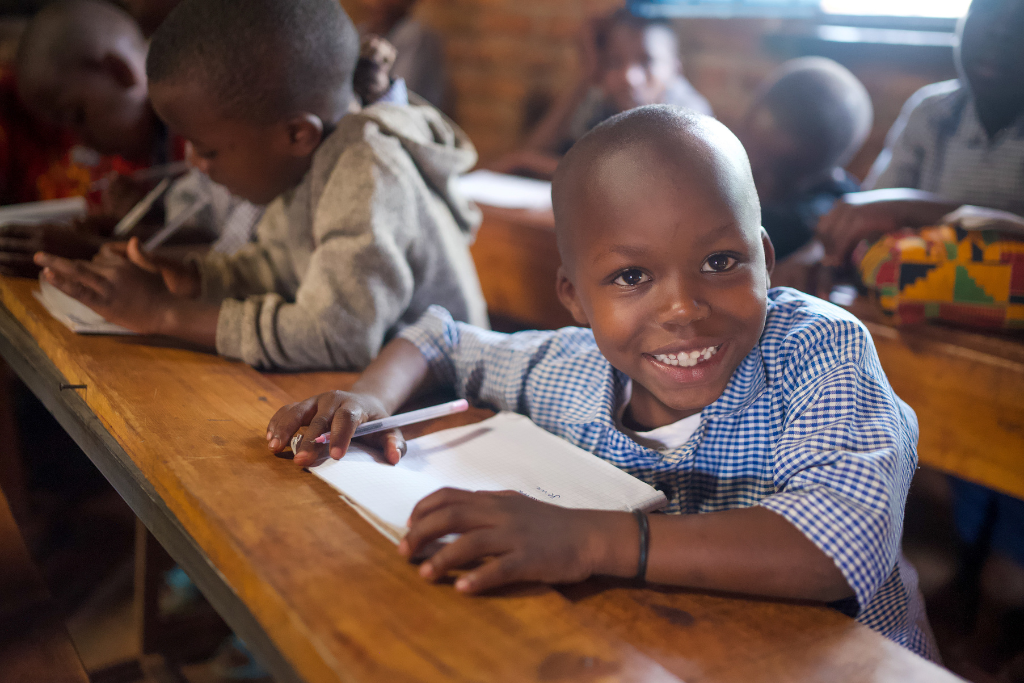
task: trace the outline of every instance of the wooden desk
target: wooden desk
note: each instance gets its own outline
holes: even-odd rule
[[[920,424],[919,462],[1024,499],[1024,337],[987,334],[936,326],[898,328],[868,301],[860,299],[849,309],[861,318],[872,333],[880,360],[896,393],[915,409]],[[560,263],[555,242],[551,214],[484,207],[484,220],[473,248],[485,297],[492,311],[542,329],[572,324],[569,314],[561,307],[554,293],[555,274]]]
[[[637,589],[592,580],[561,593],[538,585],[476,598],[459,595],[448,585],[430,585],[324,483],[266,450],[263,435],[268,420],[279,405],[352,380],[346,375],[266,376],[218,357],[133,338],[75,336],[51,318],[31,296],[33,282],[0,278],[0,353],[38,395],[212,603],[279,681],[807,681],[944,681],[954,677],[827,608],[669,590]]]

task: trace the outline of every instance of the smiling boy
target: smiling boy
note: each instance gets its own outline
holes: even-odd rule
[[[440,490],[418,503],[399,551],[411,558],[448,532],[462,535],[421,564],[420,574],[435,581],[456,567],[483,561],[456,581],[456,590],[477,592],[515,581],[572,582],[599,573],[695,588],[828,602],[846,601],[860,621],[926,657],[933,652],[913,570],[901,561],[899,547],[905,498],[916,463],[917,419],[892,391],[879,365],[870,337],[858,320],[825,302],[785,289],[768,290],[774,252],[763,228],[749,165],[739,141],[714,119],[660,104],[617,115],[586,136],[565,157],[554,180],[553,197],[560,253],[559,296],[583,328],[501,335],[460,324],[436,307],[384,349],[349,392],[329,392],[279,410],[266,433],[271,449],[279,452],[303,423],[309,436],[331,430],[331,456],[342,457],[356,424],[391,413],[418,390],[447,385],[475,404],[527,414],[537,424],[664,491],[669,513],[636,518],[629,513],[562,509],[515,494]],[[396,463],[404,443],[397,431],[383,437],[386,456]],[[294,459],[302,466],[314,461],[313,446],[305,436]]]

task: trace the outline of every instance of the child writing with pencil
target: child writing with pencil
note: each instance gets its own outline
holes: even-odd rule
[[[357,425],[391,414],[416,392],[447,386],[473,404],[526,414],[540,426],[662,490],[670,502],[664,515],[562,509],[518,494],[443,489],[418,502],[398,551],[411,558],[448,533],[461,534],[420,565],[421,576],[438,581],[454,568],[481,563],[458,578],[455,588],[472,594],[515,581],[570,582],[601,574],[697,588],[844,604],[862,622],[921,655],[934,655],[913,569],[900,556],[904,501],[916,464],[917,418],[889,387],[867,330],[855,318],[833,305],[789,289],[768,289],[774,249],[761,226],[758,198],[742,145],[721,123],[678,107],[653,105],[617,115],[579,140],[561,163],[552,188],[561,261],[557,294],[583,328],[498,334],[457,322],[436,306],[385,348],[349,392],[330,392],[281,408],[268,425],[268,446],[280,452],[300,425],[309,425],[294,459],[301,466],[314,462],[313,437],[330,430],[330,456],[341,458]],[[397,462],[405,446],[399,431],[380,437],[388,461]]]
[[[155,333],[188,340],[263,369],[362,369],[388,339],[418,318],[431,304],[441,303],[458,319],[486,325],[486,310],[468,247],[480,213],[453,191],[455,177],[475,165],[476,153],[465,135],[430,105],[379,103],[360,110],[352,86],[360,45],[354,26],[335,0],[183,0],[154,34],[147,59],[150,99],[159,116],[193,144],[202,171],[246,200],[269,206],[257,229],[257,241],[231,256],[212,253],[180,262],[143,253],[132,240],[124,253],[105,252],[88,264],[37,253],[36,259],[50,282],[112,321],[142,333]]]

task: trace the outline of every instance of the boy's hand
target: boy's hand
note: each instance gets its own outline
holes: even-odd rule
[[[948,213],[956,209],[958,204],[945,201],[931,193],[905,188],[888,188],[847,194],[836,201],[829,213],[821,218],[817,227],[817,234],[825,248],[824,266],[843,267],[858,244],[864,240],[873,240],[904,228],[918,228],[934,224]]]
[[[33,254],[42,251],[66,258],[81,259],[90,259],[98,252],[103,240],[97,236],[69,225],[57,224],[8,224],[0,227],[0,274],[33,277],[38,276],[39,268],[33,261]]]
[[[399,546],[399,552],[410,558],[415,557],[432,542],[450,533],[461,534],[458,539],[440,549],[420,566],[420,575],[437,581],[455,568],[482,561],[482,565],[461,576],[454,585],[457,590],[475,593],[514,582],[537,581],[548,583],[578,582],[597,572],[627,576],[634,572],[638,558],[638,531],[632,515],[588,510],[570,510],[531,499],[517,492],[472,492],[448,488],[431,494],[418,503],[410,517],[408,533]]]
[[[168,289],[160,275],[143,269],[131,261],[116,246],[102,250],[92,261],[72,260],[41,252],[35,255],[35,263],[44,269],[43,275],[52,285],[81,302],[111,322],[143,334],[164,334],[167,313],[173,305],[175,297]]]
[[[331,391],[283,407],[271,418],[266,436],[269,448],[274,452],[280,452],[288,446],[293,435],[304,425],[308,424],[294,457],[295,463],[304,467],[312,464],[317,460],[315,438],[330,431],[330,456],[336,460],[342,458],[347,450],[356,428],[365,422],[388,417],[390,413],[377,398],[371,395],[338,391]],[[384,452],[385,457],[389,463],[396,464],[407,449],[401,431],[396,429],[370,435],[367,439]]]
[[[191,299],[198,298],[201,293],[201,279],[198,271],[194,265],[186,264],[179,260],[160,255],[152,252],[143,252],[138,239],[133,237],[126,243],[111,243],[105,246],[103,250],[126,256],[133,264],[146,271],[160,274],[167,289],[176,296]]]

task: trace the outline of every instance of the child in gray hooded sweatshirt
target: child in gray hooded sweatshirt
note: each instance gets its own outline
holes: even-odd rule
[[[142,333],[169,335],[202,344],[261,369],[361,369],[373,359],[384,343],[434,304],[441,304],[457,319],[486,325],[486,308],[468,248],[480,213],[454,191],[454,179],[474,166],[477,154],[465,134],[444,116],[412,94],[410,105],[380,103],[359,110],[351,87],[360,41],[347,15],[334,0],[184,0],[154,34],[147,61],[150,101],[159,116],[192,143],[201,171],[253,203],[269,203],[257,230],[257,241],[231,256],[213,253],[180,262],[141,252],[136,241],[106,248],[91,263],[74,262],[41,253],[36,257],[49,281],[114,322]]]

